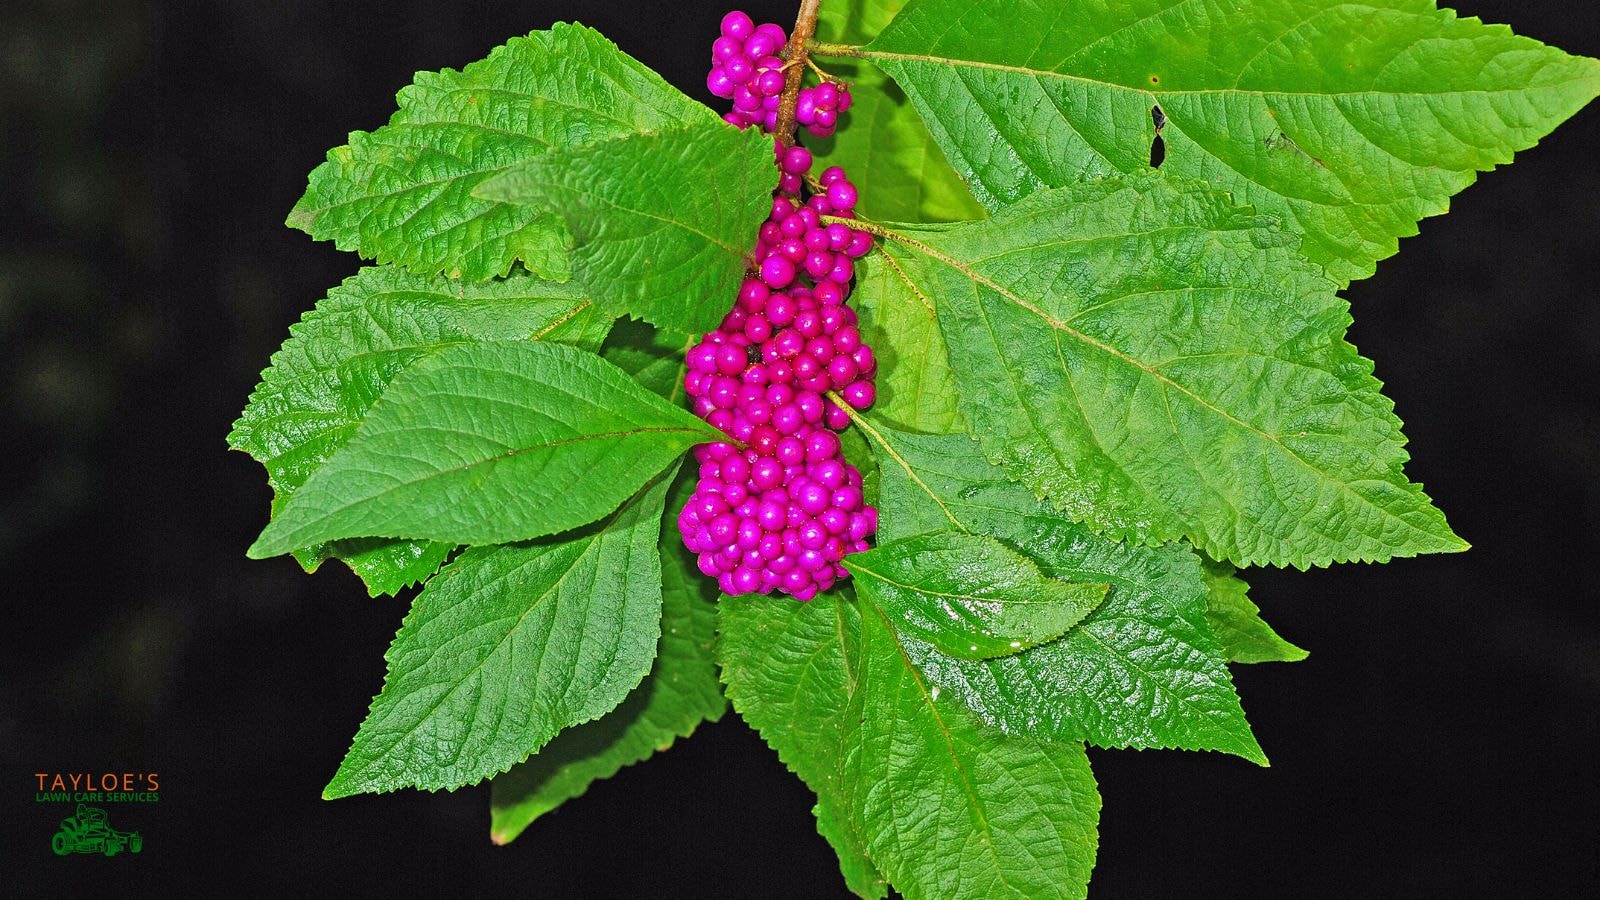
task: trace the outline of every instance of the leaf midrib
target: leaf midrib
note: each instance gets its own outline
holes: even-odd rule
[[[639,434],[654,433],[666,433],[703,434],[697,429],[670,427],[651,427],[622,431],[588,433],[547,443],[509,449],[493,456],[455,467],[432,472],[416,479],[399,482],[376,493],[364,496],[358,500],[327,510],[320,518],[332,517],[348,509],[378,500],[394,491],[426,483],[435,479],[459,474],[484,466],[488,466],[527,453],[592,440],[611,438],[623,438]],[[408,428],[385,433],[386,437],[425,429],[420,428]],[[437,429],[449,431],[453,429]]]
[[[944,65],[954,68],[972,68],[998,71],[1038,78],[1047,78],[1075,82],[1098,88],[1140,94],[1157,102],[1160,98],[1202,95],[1241,95],[1264,97],[1288,97],[1331,98],[1363,96],[1398,97],[1425,97],[1522,93],[1534,90],[1553,90],[1571,84],[1592,82],[1592,78],[1579,77],[1542,83],[1530,87],[1499,89],[1465,89],[1430,91],[1394,91],[1374,90],[1308,91],[1256,90],[1233,87],[1175,90],[1152,90],[1084,76],[1014,65],[943,57],[930,54],[916,54],[853,47],[850,55],[873,60],[884,60]]]
[[[1014,599],[974,594],[953,593],[936,590],[928,587],[903,583],[857,562],[850,562],[847,566],[884,583],[911,592],[954,600],[973,601],[987,603],[998,603],[1010,606],[1037,606],[1042,608],[1065,605],[1073,601],[1069,599],[1039,601],[1022,598]],[[1041,582],[1047,581],[1049,577],[1039,573],[1035,573]],[[1008,590],[1019,590],[1021,585],[1011,585]],[[1059,582],[1064,586],[1071,586],[1066,582]],[[1047,584],[1043,587],[1052,587]]]

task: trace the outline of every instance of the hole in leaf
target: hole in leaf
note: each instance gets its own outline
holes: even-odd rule
[[[1154,135],[1150,152],[1150,166],[1157,169],[1162,165],[1165,155],[1164,141],[1161,135],[1162,130],[1166,122],[1166,116],[1158,104],[1151,108],[1151,115],[1154,126]]]

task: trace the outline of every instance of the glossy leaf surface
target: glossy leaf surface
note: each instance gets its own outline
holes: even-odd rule
[[[1368,276],[1424,218],[1447,211],[1449,198],[1473,182],[1477,173],[1508,163],[1600,93],[1600,64],[1436,7],[1433,0],[1364,0],[1356,3],[1298,0],[1041,0],[1003,4],[969,0],[914,0],[869,46],[865,54],[903,87],[954,165],[991,212],[1044,187],[1145,169],[1150,162],[1159,106],[1165,153],[1162,171],[1205,180],[1305,237],[1305,254],[1341,284]]]
[[[450,346],[419,361],[395,378],[354,436],[295,493],[249,552],[267,557],[319,541],[358,536],[424,538],[470,545],[529,539],[583,525],[605,515],[695,443],[718,439],[722,433],[641,387],[615,366],[574,348],[545,343],[486,343]]]
[[[1092,611],[1106,595],[1106,584],[1074,584],[1046,577],[1030,559],[994,539],[961,531],[941,531],[884,543],[868,551],[847,556],[843,561],[860,596],[874,604],[898,632],[926,641],[948,656],[964,659],[985,659],[1013,654],[1060,637]]]
[[[615,709],[649,671],[660,633],[662,601],[658,540],[669,475],[654,482],[605,521],[580,531],[522,544],[469,548],[433,579],[418,597],[387,655],[389,670],[384,686],[324,796],[329,798],[408,787],[453,789],[506,771],[567,727],[587,722]]]
[[[527,275],[478,284],[414,275],[392,267],[369,267],[346,280],[290,329],[290,336],[274,357],[228,438],[231,447],[248,453],[266,466],[277,509],[351,437],[393,377],[412,362],[447,346],[487,341],[544,340],[595,349],[611,325],[575,285],[553,283]],[[296,558],[310,571],[330,556],[342,559],[365,581],[371,594],[391,594],[434,573],[454,545],[427,541],[355,538],[295,550]]]
[[[561,24],[514,39],[459,71],[422,72],[398,96],[399,107],[387,125],[371,132],[351,132],[349,144],[330,150],[327,161],[312,172],[307,191],[288,216],[288,224],[368,258],[426,275],[442,273],[472,281],[507,274],[519,260],[536,274],[564,280],[569,273],[566,252],[570,241],[559,215],[474,197],[473,188],[507,168],[557,148],[576,147],[624,135],[653,132],[716,120],[715,116],[595,31],[578,25]]]
[[[1465,549],[1419,487],[1407,480],[1401,427],[1368,362],[1345,340],[1349,306],[1271,223],[1196,183],[1151,175],[1038,192],[986,221],[945,228],[895,231],[883,247],[924,295],[935,299],[963,411],[987,453],[1013,477],[1057,502],[1068,516],[1118,540],[1151,543],[1188,539],[1213,556],[1240,564],[1315,565]]]

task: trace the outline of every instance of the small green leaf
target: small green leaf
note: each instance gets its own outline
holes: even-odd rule
[[[1229,661],[1237,663],[1290,662],[1303,660],[1309,655],[1307,651],[1283,639],[1260,616],[1260,610],[1247,596],[1248,586],[1229,564],[1206,560],[1204,576],[1208,587],[1206,614],[1207,623],[1227,654]]]
[[[1407,480],[1400,423],[1367,362],[1343,339],[1350,322],[1348,305],[1272,224],[1197,183],[1151,175],[1036,192],[988,220],[959,226],[893,231],[883,247],[924,295],[934,298],[963,409],[987,454],[1013,477],[1058,503],[1068,516],[1118,540],[1151,543],[1188,539],[1214,557],[1240,563],[1307,566],[1466,549],[1417,485]]]
[[[371,597],[391,596],[403,589],[424,581],[436,573],[455,548],[453,544],[420,540],[373,538],[353,538],[327,542],[316,547],[292,551],[295,558],[307,572],[314,572],[325,559],[337,558],[363,581]]]
[[[1265,765],[1266,760],[1245,719],[1220,647],[1206,628],[1205,589],[1199,557],[1183,544],[1152,548],[1109,541],[1067,520],[984,459],[976,444],[963,435],[934,436],[899,433],[876,422],[858,420],[881,451],[879,540],[891,541],[932,528],[956,528],[997,538],[1029,555],[1048,577],[1075,582],[1107,582],[1111,587],[1102,603],[1063,638],[1005,658],[977,661],[955,659],[909,633],[900,634],[901,647],[932,683],[990,723],[1010,732],[1064,739],[1082,739],[1099,746],[1222,750]]]
[[[256,559],[331,539],[359,536],[425,538],[464,544],[490,544],[550,535],[590,522],[609,512],[693,444],[722,438],[721,432],[642,388],[615,366],[574,348],[547,343],[485,343],[447,347],[416,363],[396,377],[352,438],[292,496],[248,552]]]
[[[727,311],[748,266],[758,228],[769,212],[777,178],[771,138],[752,130],[737,130],[720,121],[656,134],[626,136],[583,147],[559,148],[530,160],[476,187],[474,196],[561,214],[574,237],[573,272],[600,305],[617,315],[631,315],[680,332],[699,333],[713,329]]]
[[[660,537],[662,584],[661,637],[652,670],[617,708],[595,721],[567,729],[523,763],[493,779],[491,798],[491,836],[496,844],[507,844],[538,818],[586,791],[590,784],[668,748],[679,738],[689,736],[702,721],[719,721],[726,707],[713,654],[716,620],[714,583],[697,572],[674,528],[668,527]],[[681,507],[694,483],[692,478],[679,478],[666,507],[669,513]]]
[[[1418,220],[1447,211],[1449,198],[1473,182],[1477,172],[1503,165],[1600,94],[1600,64],[1434,6],[1433,0],[1373,0],[1351,5],[1318,0],[1233,0],[1226,2],[1039,0],[1022,5],[969,0],[913,0],[863,53],[902,86],[955,166],[991,212],[1043,187],[1143,170],[1150,164],[1158,106],[1163,118],[1164,172],[1206,180],[1305,236],[1305,254],[1342,284],[1371,275],[1376,261],[1396,253],[1398,238],[1416,234]]]
[[[274,357],[228,438],[231,447],[249,453],[266,467],[276,510],[348,440],[395,375],[415,360],[450,345],[503,340],[546,340],[595,349],[611,324],[575,285],[553,283],[526,275],[477,284],[413,275],[393,267],[370,267],[347,279],[290,329],[290,337]],[[355,538],[295,550],[295,557],[311,572],[326,558],[340,558],[363,579],[372,595],[390,594],[434,574],[454,545],[410,540]]]
[[[1071,584],[1043,576],[1035,563],[996,540],[967,532],[944,531],[896,540],[845,558],[842,564],[852,573],[857,592],[877,606],[900,634],[913,636],[958,659],[983,659],[1010,655],[1060,637],[1090,613],[1104,599],[1108,584]]]
[[[883,876],[906,898],[1084,897],[1095,854],[1100,802],[1082,745],[1010,734],[981,726],[922,679],[885,619],[838,594],[825,594],[805,604],[757,598],[724,598],[720,604],[722,631],[718,646],[729,696],[739,712],[818,795],[819,826],[839,851],[848,884],[861,896],[881,896]]]
[[[660,632],[662,595],[658,541],[670,473],[650,484],[606,521],[575,532],[528,543],[469,548],[429,582],[417,599],[388,653],[389,673],[347,756],[323,794],[326,799],[401,788],[452,789],[504,772],[568,727],[592,720],[614,709],[649,670]]]
[[[512,40],[464,69],[418,73],[415,83],[398,93],[399,108],[388,125],[371,132],[352,132],[349,145],[335,148],[311,175],[308,190],[289,215],[288,224],[344,249],[427,276],[441,272],[471,281],[506,275],[519,259],[536,274],[563,280],[568,276],[566,252],[570,238],[558,215],[474,197],[473,188],[507,168],[557,148],[567,148],[632,134],[659,131],[717,119],[707,108],[686,96],[596,32],[579,25],[561,24]]]
[[[878,364],[876,414],[899,427],[931,433],[946,433],[966,430],[967,424],[958,404],[956,387],[933,299],[922,294],[890,255],[874,252],[858,261],[857,284],[850,303],[858,310],[862,341],[872,347]]]
[[[861,61],[842,58],[824,61],[829,74],[851,86],[852,106],[841,118],[839,130],[831,137],[807,142],[816,159],[815,171],[834,165],[843,167],[861,192],[857,212],[874,219],[893,221],[942,221],[980,218],[986,213],[946,159],[902,90],[878,69]],[[906,6],[905,0],[830,0],[822,5],[818,16],[817,39],[831,42],[863,42],[872,38]]]

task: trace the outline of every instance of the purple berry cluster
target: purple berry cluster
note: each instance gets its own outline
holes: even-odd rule
[[[732,11],[721,20],[721,35],[712,45],[712,66],[706,80],[708,90],[716,97],[733,100],[733,108],[723,118],[738,127],[759,126],[770,132],[776,129],[779,101],[785,85],[785,62],[777,55],[789,40],[783,27],[770,23],[757,26],[743,11]],[[839,115],[850,107],[851,99],[848,88],[831,82],[800,89],[795,119],[814,137],[826,137],[834,133]]]
[[[677,521],[686,547],[697,555],[699,568],[729,594],[784,592],[806,601],[847,575],[840,562],[846,554],[865,550],[878,525],[877,510],[864,502],[860,471],[845,461],[838,433],[849,426],[850,416],[828,394],[859,410],[875,402],[876,359],[861,337],[856,312],[845,304],[853,284],[855,261],[872,249],[871,235],[835,220],[853,218],[858,192],[840,167],[827,168],[811,183],[812,156],[805,148],[778,146],[776,162],[781,177],[768,219],[760,226],[751,274],[743,280],[736,303],[718,326],[688,351],[685,386],[696,413],[734,439],[697,447],[700,481]],[[726,16],[718,48],[740,41],[746,55],[782,35],[756,29],[741,12]]]

